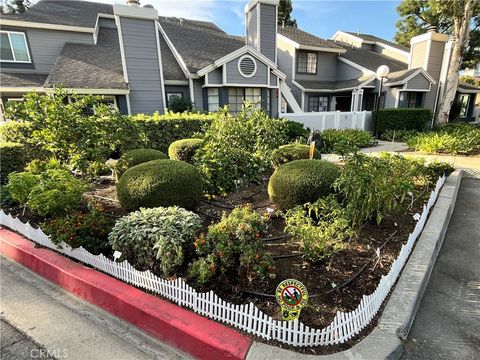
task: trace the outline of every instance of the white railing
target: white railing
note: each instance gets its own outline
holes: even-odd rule
[[[428,203],[424,205],[423,212],[408,240],[402,247],[398,258],[394,261],[388,274],[382,277],[376,290],[371,295],[364,295],[359,305],[355,310],[348,312],[338,312],[330,325],[322,329],[316,329],[306,326],[297,320],[291,321],[284,321],[276,320],[261,311],[252,303],[241,305],[234,305],[223,300],[211,291],[206,293],[200,293],[179,278],[173,281],[163,279],[153,274],[149,271],[139,271],[133,268],[127,261],[116,262],[107,258],[103,255],[93,255],[81,247],[74,249],[63,243],[59,247],[52,243],[48,236],[40,229],[35,229],[29,223],[25,224],[0,210],[0,224],[21,233],[30,240],[80,261],[126,282],[161,295],[175,303],[185,306],[202,315],[225,323],[265,339],[274,340],[294,346],[321,346],[344,343],[356,335],[369,324],[376,314],[398,277],[409,255],[416,240],[422,231],[428,216],[429,211],[437,199],[439,192],[445,181],[445,176],[438,180],[435,188],[432,192]]]
[[[326,129],[342,129],[355,128],[369,131],[373,131],[373,126],[372,113],[369,111],[349,112],[332,111],[328,112],[314,112],[292,113],[284,113],[280,114],[280,117],[284,118],[304,124],[304,126],[314,130],[322,131]]]

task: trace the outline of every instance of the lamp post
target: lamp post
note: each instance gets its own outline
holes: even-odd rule
[[[379,112],[381,93],[382,93],[383,81],[388,75],[390,71],[389,67],[385,65],[382,65],[377,69],[376,74],[379,79],[380,77],[380,85],[378,95],[377,97],[376,112],[374,123],[374,136],[377,136],[377,124]]]

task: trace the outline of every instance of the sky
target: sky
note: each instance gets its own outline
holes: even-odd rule
[[[371,34],[381,37],[387,40],[392,40],[395,32],[395,24],[398,19],[396,8],[400,0],[352,0],[348,1],[338,0],[293,0],[293,16],[296,20],[299,28],[323,38],[331,38],[337,30],[353,31]],[[230,35],[244,35],[245,29],[244,8],[249,0],[140,0],[141,5],[152,4],[162,16],[172,16],[210,21],[214,22]],[[125,3],[125,0],[91,0],[96,2],[113,3]]]

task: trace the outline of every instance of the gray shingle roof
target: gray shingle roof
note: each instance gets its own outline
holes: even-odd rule
[[[162,64],[164,80],[185,80],[187,79],[184,73],[173,54],[167,44],[163,36],[160,36],[160,43]]]
[[[99,3],[75,0],[40,0],[28,9],[25,13],[13,15],[2,15],[2,18],[6,19],[62,25],[94,28],[98,13],[113,14],[113,8],[111,4]]]
[[[333,41],[329,40],[323,39],[294,27],[279,27],[278,30],[280,34],[301,45],[335,49],[343,49],[342,47]]]
[[[355,79],[346,80],[338,81],[332,81],[300,80],[296,80],[297,84],[298,83],[306,89],[315,90],[329,90],[331,91],[345,89],[352,89],[357,87],[361,84],[367,81],[371,77],[367,76],[365,76]]]
[[[124,81],[123,72],[117,33],[116,29],[104,28],[100,28],[97,45],[85,45],[69,43],[65,44],[52,69],[45,83],[45,87],[52,87],[60,84],[68,88],[112,89],[126,89],[128,88]]]
[[[480,93],[480,87],[475,86],[467,83],[461,82],[460,82],[458,86],[459,91],[461,92],[462,90],[467,91],[475,91],[475,90]]]
[[[48,74],[19,73],[10,73],[1,71],[0,74],[0,83],[1,87],[13,87],[11,88],[20,87],[33,88],[42,87],[48,75]]]
[[[195,73],[199,70],[211,64],[217,60],[244,46],[246,41],[243,38],[235,36],[230,36],[214,25],[208,23],[181,19],[160,17],[159,22],[170,40],[184,61],[187,67],[191,73]]]
[[[362,39],[368,41],[380,42],[403,51],[409,52],[411,48],[383,39],[378,37],[370,34],[364,34],[360,33],[360,34],[353,32],[345,32],[347,33]]]
[[[387,75],[388,82],[399,82],[405,79],[415,72],[418,71],[418,68],[414,68],[416,69],[409,69],[398,71],[390,72],[388,76]]]
[[[363,49],[344,45],[348,52],[340,55],[343,57],[365,68],[375,72],[379,66],[383,65],[387,65],[391,72],[406,70],[409,66],[405,63],[400,61],[373,51]]]

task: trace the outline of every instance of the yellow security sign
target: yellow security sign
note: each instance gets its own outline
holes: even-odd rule
[[[300,281],[293,279],[288,279],[283,281],[277,286],[276,293],[276,297],[277,301],[282,309],[282,318],[285,320],[293,320],[299,317],[301,309],[307,305],[308,301],[308,292],[306,288]]]

